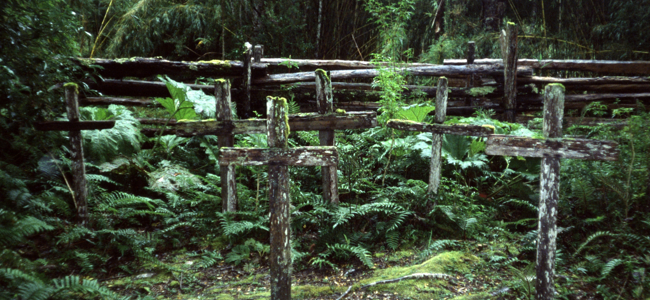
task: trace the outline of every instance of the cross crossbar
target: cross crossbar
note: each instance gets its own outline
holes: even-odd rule
[[[509,156],[536,157],[545,157],[550,156],[567,159],[597,160],[612,161],[618,160],[618,143],[611,141],[607,141],[584,139],[564,139],[560,138],[538,139],[526,137],[518,137],[503,135],[492,135],[487,138],[486,154],[490,155]]]
[[[338,164],[338,153],[336,147],[332,146],[309,146],[289,149],[273,148],[221,148],[219,164],[222,166],[236,165],[241,166],[274,165],[307,166],[320,166],[324,167],[331,166],[336,167]]]
[[[430,132],[436,134],[446,134],[470,136],[487,137],[494,133],[494,127],[484,125],[482,126],[476,125],[456,124],[454,125],[432,124],[416,122],[404,120],[391,120],[387,122],[387,127],[403,130],[411,131]]]

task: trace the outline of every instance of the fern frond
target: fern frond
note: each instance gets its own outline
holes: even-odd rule
[[[607,231],[598,231],[587,238],[587,240],[581,244],[573,255],[574,257],[578,255],[586,246],[594,240],[601,237],[607,236],[611,237],[615,237],[618,235]]]
[[[601,278],[605,278],[611,273],[614,268],[624,263],[624,260],[620,259],[613,259],[603,266],[601,273]]]
[[[359,246],[352,246],[350,245],[337,243],[333,245],[327,245],[328,249],[329,250],[335,253],[340,252],[344,252],[349,254],[353,254],[355,256],[365,265],[369,268],[374,268],[374,264],[371,257],[371,253],[363,247]]]

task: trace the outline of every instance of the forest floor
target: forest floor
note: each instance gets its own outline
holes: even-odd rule
[[[402,250],[376,253],[372,256],[376,268],[370,269],[358,263],[343,264],[336,270],[329,268],[303,268],[292,273],[292,299],[509,299],[532,299],[534,288],[534,268],[522,263],[505,262],[515,258],[519,253],[516,244],[494,243],[479,243],[465,240],[460,250],[441,252],[425,260],[412,250]],[[104,284],[124,295],[148,295],[150,299],[268,299],[270,294],[270,278],[266,258],[253,254],[248,262],[235,265],[218,262],[207,268],[200,267],[200,256],[183,250],[163,255],[160,259],[176,270],[143,272],[133,276],[104,280]],[[589,285],[575,276],[562,276],[555,280],[570,299],[592,299]],[[441,278],[409,279],[388,283],[380,282],[419,273],[440,274]],[[495,257],[502,257],[505,261],[495,261]],[[372,283],[379,283],[368,287],[363,286]]]

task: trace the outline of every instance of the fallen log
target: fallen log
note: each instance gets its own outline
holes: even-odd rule
[[[105,97],[89,97],[87,98],[80,98],[79,105],[82,106],[105,105],[113,104],[127,106],[160,106],[159,103],[150,99],[135,99],[127,98]]]
[[[301,71],[312,71],[317,69],[332,70],[355,69],[374,69],[378,67],[390,65],[394,63],[382,62],[356,61],[348,60],[324,60],[302,59],[272,58],[262,58],[260,63],[267,64],[269,69],[274,70],[284,70],[282,71],[297,69]],[[405,63],[402,65],[406,65],[409,67],[416,67],[435,66],[435,64],[417,63]]]
[[[244,69],[244,64],[240,61],[215,60],[207,61],[188,62],[184,61],[172,61],[155,58],[133,57],[135,58],[110,59],[96,58],[78,58],[74,60],[83,67],[87,69],[95,69],[97,73],[104,77],[116,78],[133,77],[147,77],[165,74],[173,78],[189,77],[194,78],[201,76],[212,77],[242,77]],[[252,63],[253,76],[266,76],[267,68],[266,64]],[[95,66],[101,68],[93,68]]]
[[[106,79],[100,82],[87,82],[89,88],[96,90],[101,93],[106,95],[119,96],[144,97],[171,97],[167,88],[164,82],[156,81],[128,80]],[[202,90],[208,94],[214,94],[214,86],[195,84],[186,84],[194,90]]]
[[[526,66],[534,69],[553,70],[562,70],[607,73],[623,75],[650,75],[650,61],[620,61],[598,60],[548,60],[526,59],[519,59],[517,64],[520,66]],[[463,65],[467,64],[467,59],[445,59],[443,65]],[[499,59],[476,59],[473,64],[499,64],[503,62]]]
[[[428,67],[397,68],[398,71],[414,76],[458,76],[474,74],[492,76],[503,76],[503,68],[495,65],[477,65],[449,66],[437,65]],[[270,75],[253,80],[253,84],[265,85],[270,84],[284,84],[289,83],[315,80],[315,74],[312,72],[302,72],[298,73],[278,74]],[[380,70],[374,69],[358,69],[356,70],[344,70],[332,71],[330,76],[332,80],[350,79],[359,78],[373,78],[379,75]],[[532,76],[532,69],[528,68],[518,68],[518,75],[523,76]]]

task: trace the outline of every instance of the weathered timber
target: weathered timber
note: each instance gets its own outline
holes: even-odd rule
[[[175,135],[176,133],[176,129],[172,129],[166,128],[167,129],[147,128],[141,128],[140,131],[144,136],[149,137],[155,137],[161,134],[164,135]]]
[[[291,299],[291,266],[292,262],[290,236],[290,192],[288,168],[286,164],[270,164],[269,171],[270,239],[270,255],[269,262],[270,268],[271,300],[286,300]],[[288,137],[290,129],[288,123],[288,107],[286,99],[267,97],[267,145],[278,150],[288,150]]]
[[[321,60],[299,59],[273,58],[262,58],[261,63],[268,65],[268,68],[272,70],[279,70],[284,71],[291,70],[287,65],[298,68],[299,70],[308,71],[313,71],[317,69],[332,70],[357,69],[374,69],[378,66],[387,66],[391,64],[389,62],[381,63],[377,63],[366,61],[336,60]],[[407,65],[413,67],[422,67],[435,66],[435,64],[415,63],[411,63]]]
[[[69,121],[50,121],[38,122],[34,124],[35,129],[41,131],[74,131],[85,130],[108,129],[113,128],[115,124],[115,119],[110,121],[79,121],[75,122]]]
[[[344,114],[334,114],[322,115],[315,113],[308,113],[289,116],[289,125],[293,131],[343,130],[352,129],[372,128],[377,126],[376,116],[376,112],[351,112]],[[266,121],[262,119],[251,119],[249,120],[233,120],[230,124],[218,121],[191,121],[177,122],[175,126],[176,130],[176,135],[180,136],[215,135],[219,135],[229,131],[235,134],[241,134],[266,133]]]
[[[505,110],[504,115],[504,119],[508,122],[514,122],[516,113],[517,81],[517,54],[518,50],[517,43],[517,28],[514,23],[508,22],[506,27],[505,46],[505,51],[503,59],[504,69],[504,97],[503,101]]]
[[[573,125],[592,126],[605,125],[620,129],[628,125],[627,120],[623,119],[602,118],[582,117],[566,117],[566,115],[563,119],[563,127],[565,128]],[[532,126],[529,122],[537,118],[536,117],[528,116],[523,116],[519,115],[516,120],[519,123],[526,124],[530,127]],[[539,124],[538,128],[541,129],[541,124]]]
[[[128,98],[106,97],[89,97],[87,98],[80,98],[80,106],[106,105],[114,104],[128,106],[140,106],[144,107],[149,106],[161,106],[158,102],[148,99],[134,99]]]
[[[494,76],[502,76],[503,72],[503,67],[483,65],[448,66],[439,65],[428,67],[419,67],[401,68],[397,70],[415,76],[463,76],[472,74]],[[315,74],[312,72],[302,72],[298,73],[278,74],[270,75],[253,80],[253,83],[262,85],[269,84],[280,84],[305,81],[315,81]],[[330,79],[334,80],[360,78],[373,78],[379,75],[379,70],[373,69],[361,69],[357,70],[345,70],[331,71]],[[526,68],[519,68],[517,72],[522,76],[532,76],[532,69]]]
[[[239,108],[241,115],[245,118],[251,118],[251,90],[252,70],[251,68],[252,46],[250,43],[246,42],[244,46],[245,50],[244,49],[243,61],[244,65],[242,85],[242,91],[244,92],[239,103]]]
[[[104,77],[112,78],[135,77],[149,77],[164,74],[174,78],[185,77],[190,77],[195,78],[200,76],[211,77],[241,77],[244,72],[244,63],[240,61],[226,61],[220,60],[189,62],[181,61],[172,61],[155,58],[137,58],[119,59],[87,58],[77,58],[76,61],[82,66],[90,69],[90,66],[99,66],[95,71]],[[252,65],[253,76],[264,76],[267,72],[267,65],[257,63]]]
[[[71,148],[71,165],[73,180],[72,191],[73,189],[73,200],[77,209],[78,224],[82,226],[87,226],[89,221],[87,197],[87,188],[82,140],[82,136],[80,130],[71,130],[69,133]],[[80,117],[78,103],[78,85],[71,83],[65,85],[65,96],[67,116],[70,122],[79,122]]]
[[[323,115],[332,114],[333,112],[333,97],[330,73],[321,69],[315,71],[316,96],[318,113]],[[323,196],[324,200],[335,204],[339,203],[338,192],[337,190],[331,190],[330,187],[338,185],[332,184],[332,180],[337,181],[337,174],[336,167],[323,167],[321,170],[322,178]],[[328,130],[319,130],[319,138],[320,146],[335,146],[334,134],[334,130],[330,129]]]
[[[380,91],[381,87],[367,83],[332,82],[333,92],[336,94],[346,91]],[[428,97],[435,97],[437,92],[437,87],[427,86],[403,85],[404,90],[403,93],[407,95],[414,93],[423,93]],[[448,93],[450,97],[476,97],[476,94],[473,94],[471,87],[466,88],[448,88]],[[297,82],[290,85],[296,89],[293,90],[304,91],[313,91],[315,84],[308,82]],[[495,90],[486,94],[485,97],[491,97],[493,98],[503,94],[503,90],[495,89]]]
[[[650,75],[650,61],[618,61],[596,60],[548,60],[526,59],[518,59],[518,66],[530,67],[535,69],[552,70],[560,70],[579,71],[605,73],[623,75]],[[498,59],[476,59],[473,63],[481,65],[489,65],[503,63]],[[463,65],[467,63],[467,59],[445,59],[443,65]]]
[[[325,167],[334,166],[338,165],[338,157],[336,147],[332,146],[306,146],[306,147],[283,149],[279,148],[223,148],[220,155],[219,165],[224,166],[230,166],[234,165],[243,166],[280,165],[317,166]]]
[[[106,95],[121,96],[144,97],[171,97],[167,88],[164,82],[156,81],[128,80],[106,79],[96,82],[87,82],[88,86],[92,89],[96,90],[101,93]],[[213,86],[194,84],[186,84],[194,90],[200,89],[209,94],[213,93]]]
[[[230,81],[223,79],[215,80],[214,91],[216,102],[216,115],[217,121],[227,126],[232,126],[232,114],[230,88]],[[233,212],[237,210],[237,196],[236,189],[235,166],[220,166],[220,173],[222,197],[222,212]],[[233,130],[223,130],[217,136],[218,148],[226,147],[230,147],[234,146],[234,141]]]
[[[556,157],[566,159],[599,160],[612,161],[618,160],[618,143],[611,141],[606,141],[586,139],[552,139],[554,138],[542,139],[501,135],[489,135],[487,142],[486,154],[490,155],[505,156],[511,156],[534,157],[540,158],[545,157]]]
[[[524,77],[518,78],[518,83],[522,84],[533,83],[539,84],[558,83],[562,84],[566,87],[577,85],[597,85],[620,84],[650,84],[650,78],[644,77],[603,77],[581,78],[563,78],[549,77],[532,76],[528,77]]]
[[[264,50],[264,46],[262,45],[256,45],[254,46],[253,55],[253,62],[256,63],[261,63],[261,60],[263,56]]]
[[[467,44],[467,64],[469,65],[473,64],[475,57],[475,42],[470,40]],[[474,75],[467,75],[467,88],[471,88],[474,87]],[[465,101],[465,105],[468,106],[472,106],[473,102],[471,97],[466,97]]]
[[[424,132],[431,132],[437,134],[447,134],[460,135],[484,137],[493,136],[494,132],[494,128],[486,126],[459,124],[450,125],[422,123],[404,120],[389,120],[386,126],[392,128],[400,130]]]
[[[569,102],[587,102],[608,100],[619,99],[650,99],[650,93],[610,93],[606,94],[587,94],[565,95],[565,105]],[[529,95],[525,96],[522,96],[519,98],[521,102],[527,102],[531,103],[534,102],[541,103],[545,98],[541,95]]]

